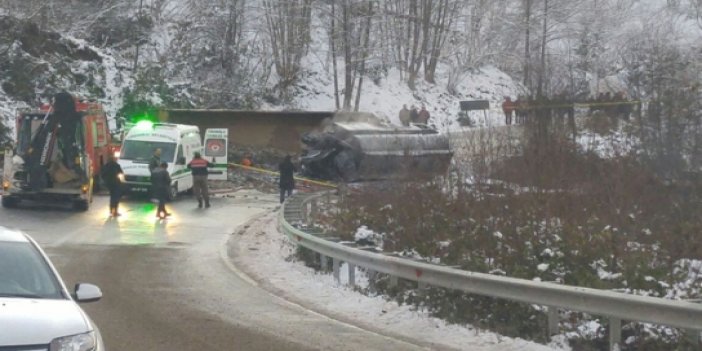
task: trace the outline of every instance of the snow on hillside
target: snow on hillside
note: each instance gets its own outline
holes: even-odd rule
[[[495,125],[504,125],[504,118],[500,106],[505,96],[510,96],[514,99],[519,92],[524,90],[505,73],[492,66],[483,67],[478,71],[465,73],[457,86],[458,96],[449,94],[447,88],[448,74],[446,65],[439,65],[436,76],[437,84],[429,84],[422,79],[418,79],[416,91],[411,91],[406,82],[406,75],[394,68],[388,71],[387,76],[375,82],[369,77],[365,77],[362,89],[362,96],[359,106],[360,112],[369,112],[391,124],[400,125],[398,114],[404,104],[409,108],[413,105],[419,109],[423,103],[431,114],[430,123],[443,131],[463,129],[457,123],[460,100],[489,100],[491,109],[487,113],[487,119],[482,111],[472,111],[470,115],[476,126]],[[300,93],[296,96],[292,107],[301,110],[328,111],[336,110],[334,95],[334,86],[331,57],[328,42],[328,35],[325,31],[321,16],[314,16],[313,33],[310,53],[304,60],[303,65],[308,73],[298,85]],[[342,76],[344,71],[344,60],[337,56],[337,72]],[[339,90],[343,89],[342,77],[340,77]],[[282,109],[278,106],[264,106],[271,109]]]
[[[463,92],[462,96],[453,96],[447,93],[445,87],[439,84],[433,85],[426,83],[419,83],[417,91],[413,92],[408,87],[400,78],[400,72],[396,70],[390,71],[387,78],[383,79],[377,85],[367,79],[362,88],[363,92],[359,110],[365,112],[369,112],[394,125],[400,125],[398,114],[403,105],[420,107],[423,103],[431,114],[430,123],[442,130],[455,130],[461,128],[456,121],[460,110],[459,105],[460,100],[489,100],[491,108],[488,112],[486,120],[481,111],[471,111],[471,116],[479,126],[490,125],[504,125],[504,119],[500,106],[505,95],[515,97],[518,87],[509,76],[493,67],[485,67],[479,72],[467,75],[459,85],[458,90]],[[333,79],[330,74],[326,74],[321,70],[316,70],[317,74],[305,80],[301,85],[305,87],[303,95],[297,97],[297,108],[305,110],[335,110],[335,103],[333,93]],[[439,82],[444,81],[443,77],[439,75]]]
[[[418,78],[416,91],[409,90],[403,73],[394,68],[382,74],[376,74],[375,81],[370,74],[364,79],[360,111],[372,113],[391,124],[399,124],[398,113],[403,105],[420,107],[424,103],[431,114],[430,123],[444,131],[462,129],[456,121],[460,111],[458,102],[465,100],[485,99],[490,102],[491,108],[485,116],[481,110],[468,113],[475,126],[496,126],[504,124],[500,105],[505,95],[513,97],[524,90],[520,84],[494,66],[486,66],[463,74],[453,95],[448,92],[449,70],[445,63],[437,68],[436,84],[429,84]],[[336,110],[328,34],[323,9],[316,8],[320,13],[313,15],[312,42],[309,52],[303,63],[304,71],[295,87],[296,91],[292,102],[286,105],[271,105],[261,101],[260,109],[269,110],[297,109],[304,110]],[[615,32],[610,33],[609,51],[626,45],[631,33],[638,33],[654,24],[660,28],[657,32],[662,37],[679,45],[698,43],[702,30],[694,18],[690,18],[681,8],[672,7],[664,0],[640,0],[633,3]],[[195,3],[185,0],[162,1],[162,7],[150,34],[150,44],[143,47],[140,62],[165,63],[164,72],[169,71],[168,66],[176,63],[167,60],[174,49],[175,27],[196,11]],[[101,77],[94,77],[106,95],[100,100],[105,104],[109,114],[113,117],[122,106],[124,90],[134,85],[130,68],[132,64],[121,58],[125,53],[95,47],[63,35],[70,40],[88,47],[103,59]],[[245,39],[265,42],[265,27],[262,23],[261,8],[256,1],[247,4],[249,30],[245,32]],[[167,78],[167,84],[208,89],[207,82],[198,82],[191,71],[183,76]],[[14,115],[15,103],[0,90],[0,116]],[[601,84],[615,86],[607,89],[618,91],[623,90],[623,77],[617,76],[595,78]],[[337,67],[339,75],[343,75],[343,59],[337,56]],[[155,95],[146,97],[157,105],[164,100]],[[274,73],[265,85],[272,87],[276,84]],[[372,52],[368,62],[373,63],[377,59]],[[82,73],[79,65],[73,68],[76,74]],[[554,41],[552,49],[558,51],[558,43]],[[248,55],[262,55],[257,51],[250,51],[256,53]],[[81,90],[75,93],[89,93]]]

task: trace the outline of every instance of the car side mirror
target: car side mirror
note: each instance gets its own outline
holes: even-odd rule
[[[177,165],[184,165],[186,164],[186,160],[185,157],[179,157],[176,162]]]
[[[102,297],[102,293],[99,287],[95,285],[86,283],[79,283],[75,285],[75,291],[73,295],[74,299],[78,302],[85,303],[99,301]]]

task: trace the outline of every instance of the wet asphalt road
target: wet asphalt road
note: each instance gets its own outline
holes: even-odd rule
[[[155,219],[155,206],[144,199],[128,200],[122,207],[123,216],[116,220],[108,219],[106,197],[97,197],[89,212],[74,212],[67,208],[34,204],[16,209],[0,209],[0,225],[20,229],[30,234],[47,251],[69,288],[78,282],[89,282],[100,286],[104,295],[103,300],[82,306],[100,328],[108,350],[147,350],[152,351],[205,350],[418,350],[422,348],[332,320],[269,294],[247,278],[240,276],[223,253],[225,243],[239,226],[258,215],[275,210],[277,196],[248,191],[235,193],[234,197],[213,199],[213,208],[196,209],[193,200],[185,198],[171,204],[172,218],[162,221]]]

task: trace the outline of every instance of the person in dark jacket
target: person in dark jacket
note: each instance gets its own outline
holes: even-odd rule
[[[430,114],[426,108],[424,104],[421,105],[421,109],[418,113],[418,123],[424,124],[427,125],[430,118]]]
[[[285,199],[287,193],[287,197],[291,196],[293,191],[295,184],[293,173],[297,170],[291,160],[291,156],[287,155],[284,159],[279,165],[280,179],[279,183],[280,191],[280,203],[283,203]]]
[[[405,126],[409,126],[410,120],[410,112],[406,105],[403,105],[403,106],[399,113],[399,119],[402,125]]]
[[[414,105],[412,105],[410,111],[410,122],[413,123],[419,123],[419,115],[417,109]]]
[[[207,181],[208,175],[208,168],[213,168],[215,165],[202,158],[201,154],[199,152],[195,152],[192,161],[186,167],[192,171],[193,181],[193,192],[198,201],[198,208],[203,208],[203,198],[204,200],[206,209],[210,207],[209,194]]]
[[[148,168],[149,167],[149,172],[154,172],[154,170],[158,168],[161,163],[160,157],[162,152],[160,148],[156,148],[158,149],[155,149],[152,157],[150,160]]]
[[[162,162],[151,174],[151,179],[153,195],[158,201],[157,217],[163,218],[172,215],[166,211],[165,204],[170,195],[171,179],[167,169],[168,164],[166,162]]]
[[[109,202],[110,214],[112,217],[116,217],[120,215],[118,211],[119,201],[122,194],[122,181],[123,171],[114,156],[110,156],[109,161],[101,168],[101,176],[105,185],[109,189],[110,198]]]

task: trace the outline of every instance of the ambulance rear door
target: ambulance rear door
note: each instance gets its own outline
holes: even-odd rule
[[[208,128],[205,133],[204,142],[204,150],[203,157],[207,160],[215,165],[215,167],[208,169],[209,173],[209,179],[218,180],[227,180],[228,152],[228,128]]]

